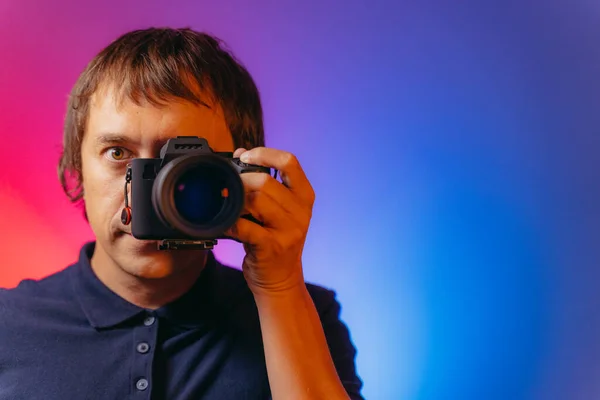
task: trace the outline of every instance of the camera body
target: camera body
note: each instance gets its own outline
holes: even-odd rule
[[[249,172],[257,172],[270,173],[270,168],[243,163],[231,153],[223,153],[213,152],[205,138],[190,136],[179,136],[170,140],[162,147],[159,158],[143,158],[133,159],[129,167],[128,174],[131,186],[131,225],[133,237],[144,240],[156,240],[182,244],[215,242],[220,238],[227,238],[224,234],[241,216],[245,200],[245,194],[240,175]]]

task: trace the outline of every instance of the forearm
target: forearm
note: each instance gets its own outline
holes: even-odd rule
[[[296,289],[274,294],[254,293],[258,308],[264,345],[267,368],[273,399],[323,399],[332,400],[349,398],[339,378],[333,362],[330,353],[319,317],[313,302],[305,286]]]

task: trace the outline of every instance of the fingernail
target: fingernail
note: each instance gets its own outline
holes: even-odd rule
[[[247,152],[243,153],[240,157],[240,159],[241,161],[246,163],[250,161],[250,158],[248,153]]]

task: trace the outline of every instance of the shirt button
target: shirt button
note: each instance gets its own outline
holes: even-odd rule
[[[151,316],[149,316],[145,318],[143,323],[144,323],[145,326],[151,326],[155,321],[155,317]]]
[[[143,354],[148,352],[149,348],[150,348],[149,344],[145,342],[142,342],[137,345],[137,350],[138,352]]]
[[[148,382],[146,379],[142,378],[143,379],[139,379],[136,383],[136,388],[141,391],[145,390],[148,386]]]

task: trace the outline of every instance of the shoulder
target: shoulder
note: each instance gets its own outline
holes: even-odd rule
[[[75,265],[71,265],[65,268],[40,279],[23,279],[15,288],[0,288],[0,299],[5,298],[28,296],[50,296],[64,294],[64,287],[70,283],[69,276]]]
[[[306,282],[306,287],[318,310],[321,309],[326,309],[336,304],[337,302],[337,296],[336,292],[332,289],[324,286],[313,283]]]
[[[349,328],[341,318],[341,303],[337,300],[337,291],[318,284],[306,282],[306,287],[320,318],[331,355],[341,380],[348,393],[352,399],[363,399],[360,393],[362,386],[362,379],[357,375],[355,360],[357,350],[352,340]],[[218,278],[211,281],[211,290],[215,290],[220,298],[227,306],[227,310],[224,314],[228,315],[239,324],[243,323],[244,337],[260,337],[260,326],[258,314],[253,296],[247,285],[242,270],[220,264],[217,273]]]
[[[73,265],[40,279],[23,279],[16,287],[10,288],[0,288],[0,319],[4,322],[8,322],[23,315],[26,311],[36,311],[41,312],[45,309],[60,302],[67,301],[71,296],[70,294],[71,282],[69,278]]]
[[[219,293],[219,297],[235,303],[241,302],[245,304],[254,306],[253,296],[247,285],[243,272],[239,269],[217,262],[218,266],[217,271],[217,279],[212,282],[213,289]],[[322,320],[331,319],[338,319],[341,308],[341,305],[337,299],[337,294],[333,289],[314,283],[306,282],[306,287]]]
[[[211,281],[213,285],[218,285],[220,289],[225,291],[230,295],[251,295],[251,292],[247,285],[242,271],[238,268],[232,267],[217,260],[216,280]],[[316,306],[319,310],[328,308],[337,303],[336,298],[336,291],[317,284],[306,282],[307,289]]]

